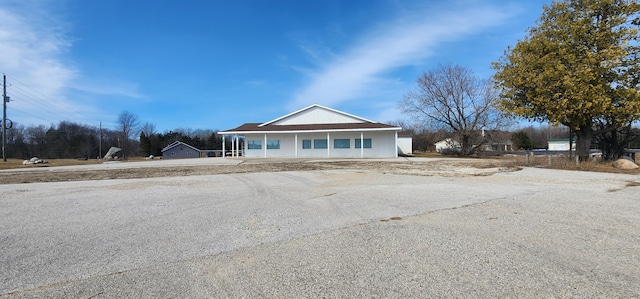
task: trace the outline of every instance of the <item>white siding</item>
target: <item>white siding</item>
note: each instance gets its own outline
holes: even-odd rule
[[[569,141],[549,141],[548,144],[548,150],[552,150],[565,151],[569,150]],[[576,142],[572,143],[572,149],[575,150],[576,148]]]
[[[411,155],[412,153],[412,137],[410,136],[399,136],[398,139],[398,146],[399,152],[400,154]]]
[[[330,137],[328,144],[328,149],[318,149],[314,148],[313,139],[327,139],[327,133],[298,133],[298,139],[297,146],[295,143],[295,134],[267,134],[267,140],[280,140],[280,149],[266,149],[266,158],[272,158],[285,157],[290,158],[295,157],[296,151],[294,147],[297,147],[298,158],[360,158],[362,153],[364,158],[371,158],[396,157],[395,131],[388,131],[386,132],[363,132],[364,139],[371,139],[371,148],[355,148],[356,139],[360,139],[360,132],[335,132],[329,133]],[[264,134],[246,134],[246,140],[262,140],[262,148],[249,150],[245,148],[245,157],[260,158],[265,157],[265,153]],[[334,139],[349,139],[349,149],[343,148],[338,149],[334,148]],[[312,149],[303,149],[303,140],[311,140]]]
[[[320,124],[343,123],[363,123],[363,120],[343,114],[338,113],[319,107],[314,107],[291,116],[272,123],[272,125],[290,125],[313,124]]]

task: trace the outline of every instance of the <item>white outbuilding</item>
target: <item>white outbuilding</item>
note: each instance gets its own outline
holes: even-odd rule
[[[548,142],[548,150],[553,151],[568,151],[571,143],[571,150],[576,150],[576,143],[574,139],[570,141],[569,137],[564,139],[549,139]]]
[[[223,136],[233,136],[232,149],[223,149],[223,151],[231,150],[235,157],[242,152],[246,157],[279,158],[380,158],[398,157],[398,132],[402,129],[396,126],[384,124],[330,108],[315,104],[264,123],[246,123],[236,128],[217,133]]]

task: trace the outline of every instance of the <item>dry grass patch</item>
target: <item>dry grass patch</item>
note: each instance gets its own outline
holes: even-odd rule
[[[78,159],[56,159],[46,160],[45,158],[46,163],[38,164],[23,165],[24,160],[16,159],[7,159],[7,162],[0,161],[0,169],[32,168],[44,167],[61,166],[83,165],[98,164],[103,163],[105,160],[97,159],[82,160]]]
[[[554,156],[551,157],[551,162],[550,164],[548,156],[537,156],[529,159],[529,163],[526,162],[526,157],[522,156],[508,156],[500,158],[506,160],[510,160],[513,166],[526,167],[537,167],[553,169],[599,172],[610,173],[633,174],[640,174],[640,169],[628,170],[624,170],[616,168],[612,165],[612,162],[604,162],[594,161],[576,163],[574,159],[569,159],[568,157]]]

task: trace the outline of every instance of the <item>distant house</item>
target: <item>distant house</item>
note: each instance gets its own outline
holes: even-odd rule
[[[499,152],[506,151],[512,151],[513,149],[513,142],[510,140],[505,140],[493,141],[491,140],[482,146],[482,150],[487,151],[495,151]]]
[[[162,159],[185,158],[199,158],[201,151],[198,149],[185,143],[179,141],[175,141],[166,147],[162,149]]]
[[[445,151],[449,149],[460,149],[461,147],[460,143],[456,141],[451,138],[447,138],[445,139],[435,143],[436,151],[436,152],[441,153],[442,153],[444,149]]]
[[[480,150],[497,152],[514,151],[513,143],[511,139],[513,135],[513,132],[498,130],[482,130],[482,136],[485,137],[485,143]]]
[[[477,138],[473,138],[472,142],[478,142],[470,145],[470,146],[474,151],[487,152],[487,151],[496,152],[513,151],[513,143],[510,139],[512,133],[498,130],[486,130],[482,129],[482,131],[477,132],[482,136]],[[454,150],[458,151],[461,150],[461,146],[460,142],[451,138],[447,138],[436,143],[435,142],[436,151],[440,153],[444,150]]]
[[[235,157],[239,151],[247,157],[274,158],[272,157],[293,158],[325,157],[330,158],[367,158],[398,157],[398,132],[402,128],[373,121],[341,111],[315,104],[264,123],[246,123],[236,128],[217,133],[224,136],[232,135],[234,141],[231,149]],[[236,140],[244,140],[243,144]]]
[[[565,138],[563,139],[549,139],[548,142],[548,150],[554,151],[568,151],[569,149],[570,138]],[[575,140],[573,140],[571,145],[571,149],[574,150],[576,149],[576,145]]]

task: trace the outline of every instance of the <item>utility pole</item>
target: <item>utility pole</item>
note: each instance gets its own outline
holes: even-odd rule
[[[102,127],[101,122],[100,120],[99,138],[99,152],[98,159],[101,159],[102,157]]]
[[[9,99],[6,95],[6,76],[7,75],[3,74],[3,108],[2,129],[2,147],[3,161],[6,162],[7,160],[5,151],[6,143],[6,109],[7,109],[6,105]]]

